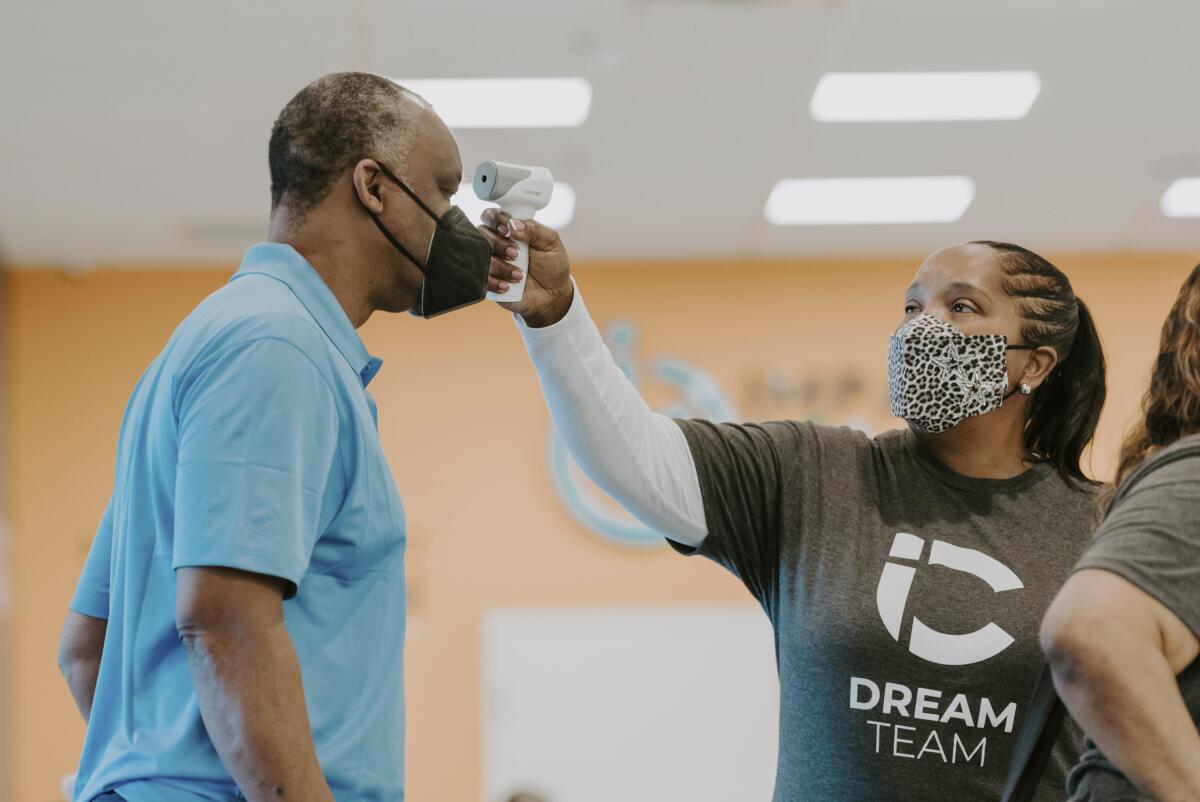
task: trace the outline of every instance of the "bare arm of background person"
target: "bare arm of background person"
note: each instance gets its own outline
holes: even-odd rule
[[[1124,578],[1105,570],[1085,569],[1073,574],[1049,610],[1042,627],[1042,646],[1048,657],[1058,691],[1072,715],[1111,761],[1141,790],[1164,802],[1200,802],[1200,734],[1184,703],[1175,677],[1200,654],[1197,638],[1171,610]]]
[[[176,625],[187,654],[202,719],[219,755],[245,797],[252,802],[333,802],[333,796],[323,776],[315,751],[297,656],[285,626],[282,605],[286,581],[230,568],[180,568],[177,572]]]
[[[535,222],[515,223],[495,209],[485,212],[483,230],[493,244],[491,290],[512,277],[513,266],[504,261],[506,251],[512,244],[508,235],[530,245],[530,273],[522,301],[504,306],[521,317],[520,327],[554,422],[576,462],[592,480],[641,521],[685,545],[698,546],[706,535],[706,521],[695,463],[683,433],[671,418],[653,412],[613,359],[571,279],[567,254],[556,232]]]
[[[58,665],[67,683],[73,698],[85,721],[89,721],[97,680],[107,626],[107,620],[81,614],[69,609],[60,638]]]

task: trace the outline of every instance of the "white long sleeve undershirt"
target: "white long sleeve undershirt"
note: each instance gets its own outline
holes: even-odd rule
[[[558,323],[542,328],[530,328],[519,316],[515,316],[536,371],[552,417],[569,450],[586,475],[640,521],[684,545],[698,547],[708,532],[695,462],[683,432],[672,419],[652,411],[613,358],[591,317],[576,285],[570,310]]]

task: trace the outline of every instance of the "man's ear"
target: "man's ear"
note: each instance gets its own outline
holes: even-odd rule
[[[1058,355],[1056,349],[1050,346],[1041,346],[1028,352],[1029,356],[1026,366],[1018,382],[1029,384],[1031,388],[1036,389],[1044,383],[1057,366],[1058,362]]]
[[[362,159],[354,166],[351,177],[354,190],[359,200],[371,213],[378,215],[382,213],[384,208],[381,192],[382,180],[383,176],[377,163],[371,159]]]

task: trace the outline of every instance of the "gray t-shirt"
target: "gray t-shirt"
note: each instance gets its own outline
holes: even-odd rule
[[[1186,438],[1155,455],[1139,472],[1136,483],[1119,497],[1076,569],[1105,569],[1122,576],[1167,607],[1200,638],[1200,435]],[[1072,802],[1149,802],[1090,741],[1079,765],[1071,773],[1068,787]],[[1177,681],[1190,714],[1200,728],[1200,658],[1181,672]]]
[[[1088,543],[1095,523],[1095,492],[1070,488],[1048,464],[1007,480],[972,479],[952,472],[922,453],[910,431],[890,431],[873,439],[858,431],[790,421],[751,425],[679,421],[695,456],[709,533],[698,551],[732,570],[754,594],[773,623],[781,696],[780,740],[774,802],[918,802],[998,799],[1024,713],[1042,664],[1037,634],[1042,616]],[[1062,802],[1066,772],[1079,758],[1083,737],[1072,721],[1057,745],[1037,801]]]

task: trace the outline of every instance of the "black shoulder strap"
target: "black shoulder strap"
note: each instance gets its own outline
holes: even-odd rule
[[[1029,802],[1033,800],[1062,727],[1066,711],[1056,692],[1049,667],[1044,664],[1042,668],[1032,697],[1027,706],[1025,719],[1018,734],[1012,761],[1001,800],[1005,802]]]
[[[1018,735],[1001,802],[1031,802],[1043,775],[1067,713],[1056,692],[1048,665],[1043,665],[1021,729]],[[1182,458],[1200,456],[1200,437],[1190,437],[1185,444],[1169,447],[1163,454],[1153,456],[1134,472],[1118,491],[1113,501],[1114,505],[1148,474]]]

